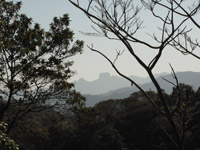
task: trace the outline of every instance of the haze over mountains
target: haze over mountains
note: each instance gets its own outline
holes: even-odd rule
[[[135,86],[131,86],[129,82],[125,79],[121,77],[116,76],[112,76],[108,73],[102,73],[99,75],[99,79],[92,81],[87,81],[83,79],[79,79],[79,80],[74,82],[75,86],[75,89],[83,94],[86,98],[86,105],[89,106],[93,106],[97,103],[103,100],[114,99],[120,99],[128,97],[133,93],[139,90]],[[195,90],[199,87],[200,87],[200,72],[177,72],[176,74],[180,83],[183,83],[191,85]],[[160,85],[162,89],[166,90],[164,91],[170,94],[172,90],[172,85],[164,80],[162,79],[164,78],[170,81],[175,83],[175,81],[171,75],[172,74],[162,73],[155,76]],[[155,88],[149,78],[144,78],[133,76],[129,77],[132,79],[137,83],[140,84],[143,89],[147,91],[148,90],[156,91],[155,90]]]
[[[103,73],[100,73],[98,79],[93,81],[88,81],[82,78],[76,81],[74,81],[75,86],[76,90],[82,93],[83,94],[87,94],[96,95],[103,94],[110,91],[125,87],[129,87],[131,86],[130,82],[123,78],[118,76],[112,76],[107,72]],[[150,82],[150,81],[149,77],[145,78],[134,76],[130,76],[130,78],[134,80],[136,83],[141,84],[142,84]],[[158,77],[162,75],[166,75],[168,73],[164,73],[156,75],[156,77]]]

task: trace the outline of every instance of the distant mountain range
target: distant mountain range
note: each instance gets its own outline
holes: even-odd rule
[[[83,94],[87,94],[96,95],[103,94],[112,90],[114,90],[125,87],[129,87],[131,85],[130,82],[123,78],[118,76],[111,76],[109,73],[105,72],[107,73],[102,73],[100,74],[98,79],[93,81],[86,81],[86,80],[82,78],[76,81],[74,81],[75,86],[76,90],[82,93]],[[151,81],[150,80],[149,77],[145,78],[134,76],[130,76],[130,78],[134,80],[136,83],[141,84],[147,83]],[[154,75],[157,77],[162,76],[160,75],[165,75],[168,73],[161,73],[163,74]]]
[[[139,90],[134,86],[130,86],[130,82],[120,77],[116,76],[112,76],[111,77],[109,73],[101,73],[98,80],[92,81],[87,81],[83,79],[74,82],[76,90],[81,92],[86,98],[86,105],[89,106],[93,106],[97,103],[104,100],[113,99],[120,99],[128,97],[133,93]],[[193,88],[193,89],[197,89],[200,85],[200,72],[177,72],[176,74],[180,83],[190,84]],[[164,80],[162,79],[164,78],[172,82],[176,82],[175,81],[171,75],[172,74],[163,73],[161,74],[156,75],[156,78],[160,85],[162,89],[164,89],[166,93],[171,93],[172,89],[172,85]],[[144,78],[133,76],[129,77],[132,79],[137,83],[145,90],[150,90],[155,91],[155,88],[153,84],[150,80],[149,78]]]

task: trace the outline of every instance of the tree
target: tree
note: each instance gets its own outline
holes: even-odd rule
[[[18,122],[13,128],[9,134],[10,137],[16,141],[20,150],[42,150],[46,149],[51,150],[58,150],[71,149],[72,146],[73,148],[73,143],[75,142],[74,137],[74,131],[75,127],[73,121],[75,115],[71,116],[67,116],[70,114],[62,114],[52,109],[47,109],[45,110],[40,112],[36,112],[31,114],[29,113],[26,118],[19,121]]]
[[[1,150],[19,150],[18,145],[11,139],[7,136],[6,132],[7,124],[3,122],[0,122],[0,144]]]
[[[69,0],[69,2],[86,14],[91,21],[99,28],[99,30],[95,29],[101,36],[104,36],[109,39],[118,41],[122,43],[130,54],[147,73],[156,88],[161,106],[158,106],[152,98],[135,82],[119,70],[115,63],[117,59],[123,52],[118,51],[116,55],[116,59],[113,61],[101,51],[92,46],[88,46],[89,49],[103,56],[112,66],[117,73],[129,81],[143,93],[149,102],[153,105],[154,109],[165,117],[170,125],[171,129],[170,131],[159,124],[160,126],[174,145],[174,149],[182,150],[186,148],[185,140],[185,132],[186,120],[182,118],[180,121],[183,126],[180,129],[179,123],[177,123],[177,114],[182,111],[181,106],[182,101],[181,97],[182,92],[179,87],[178,79],[172,66],[170,64],[174,81],[170,81],[163,79],[178,89],[178,94],[179,98],[175,101],[176,106],[171,109],[168,104],[167,99],[164,92],[153,74],[153,70],[162,57],[162,53],[166,51],[166,47],[170,46],[184,54],[188,54],[193,56],[199,60],[200,57],[194,50],[200,48],[200,46],[197,39],[193,39],[190,37],[191,29],[199,29],[199,25],[196,17],[198,14],[200,6],[200,2],[194,1],[187,2],[182,0],[141,0],[136,2],[131,0],[114,0],[110,1],[100,0],[89,0],[87,6],[84,2],[84,6],[79,0],[75,1]],[[159,23],[157,35],[149,33],[149,35],[154,39],[153,43],[143,40],[146,38],[140,38],[142,26],[142,22],[138,16],[143,7],[147,10],[149,10],[152,15],[153,19]],[[137,51],[133,45],[139,44],[141,49],[144,47],[157,53],[155,55],[148,63],[137,54]],[[188,27],[188,23],[193,23]],[[158,10],[162,9],[162,13]]]
[[[15,3],[11,1],[1,0],[0,5],[0,29],[1,35],[0,39],[1,43],[0,48],[0,96],[1,100],[0,111],[0,121],[4,120],[9,124],[8,129],[10,129],[15,122],[26,115],[27,113],[39,111],[52,107],[58,104],[66,106],[65,109],[74,109],[82,107],[84,104],[84,98],[72,88],[74,84],[67,82],[74,73],[70,68],[73,63],[69,58],[83,51],[83,42],[78,40],[73,43],[73,33],[69,28],[69,23],[70,21],[68,15],[66,14],[59,18],[55,17],[50,25],[49,31],[42,30],[38,23],[33,24],[32,19],[23,14],[18,14],[21,6],[21,2]],[[55,102],[52,100],[58,100]]]

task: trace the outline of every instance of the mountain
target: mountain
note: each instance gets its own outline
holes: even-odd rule
[[[112,90],[103,94],[97,94],[99,95],[91,94],[84,94],[84,95],[86,98],[86,105],[89,106],[93,106],[97,103],[103,100],[114,99],[120,99],[128,97],[133,93],[139,90],[134,86],[129,86],[127,87],[120,88],[113,90]],[[198,89],[199,86],[200,88],[200,72],[177,72],[176,75],[178,77],[179,83],[183,83],[188,84],[192,86],[194,90]],[[162,89],[164,89],[166,93],[170,94],[172,91],[172,84],[168,83],[167,81],[163,80],[163,78],[174,83],[175,83],[175,81],[171,75],[172,74],[164,74],[162,75],[157,77],[156,79],[160,85]],[[149,90],[155,91],[156,90],[152,82],[148,81],[150,82],[139,85],[146,91]]]
[[[130,86],[130,82],[123,78],[118,76],[112,76],[108,73],[101,73],[98,79],[93,81],[87,81],[84,79],[80,79],[76,81],[72,82],[75,84],[75,89],[83,94],[88,94],[97,95],[105,93],[109,91],[114,90],[121,88]],[[151,80],[148,78],[143,78],[135,76],[130,76],[130,78],[134,80],[136,83],[141,84],[147,83]],[[156,75],[158,76],[162,75],[160,74]],[[165,72],[164,74],[166,74]]]

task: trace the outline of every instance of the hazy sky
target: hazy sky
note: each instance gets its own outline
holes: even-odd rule
[[[70,27],[74,32],[76,39],[84,40],[86,45],[94,44],[94,48],[101,50],[107,54],[114,61],[116,54],[116,49],[121,50],[125,49],[123,45],[119,42],[110,41],[102,37],[85,36],[77,31],[90,32],[94,32],[90,25],[92,25],[85,15],[80,11],[69,3],[68,0],[22,0],[23,5],[22,6],[21,12],[26,14],[30,17],[32,17],[34,21],[40,24],[43,28],[48,29],[50,23],[55,16],[59,17],[66,13],[69,14],[71,22]],[[77,74],[71,80],[76,80],[80,78],[83,78],[87,80],[94,80],[98,78],[99,73],[104,72],[109,72],[113,75],[116,75],[115,71],[112,68],[108,62],[98,54],[90,51],[85,45],[84,53],[73,58],[74,62],[72,69],[76,70]],[[171,72],[169,65],[170,62],[176,71],[193,71],[200,72],[200,60],[194,58],[190,56],[184,56],[178,52],[175,51],[168,47],[167,48],[158,64],[153,71],[154,73]],[[125,51],[123,55],[119,59],[117,62],[117,66],[119,67],[121,71],[127,75],[133,75],[137,76],[146,77],[147,75],[141,67],[137,65],[136,61]],[[145,61],[149,61],[153,56],[154,52],[153,52],[142,47],[138,47],[137,44],[135,47],[139,49],[138,53]],[[153,34],[156,29],[157,22],[153,22],[148,19],[149,15],[144,13],[143,16],[146,21],[146,24],[152,32]],[[152,40],[145,36],[143,40]],[[17,0],[13,0],[16,2]]]

